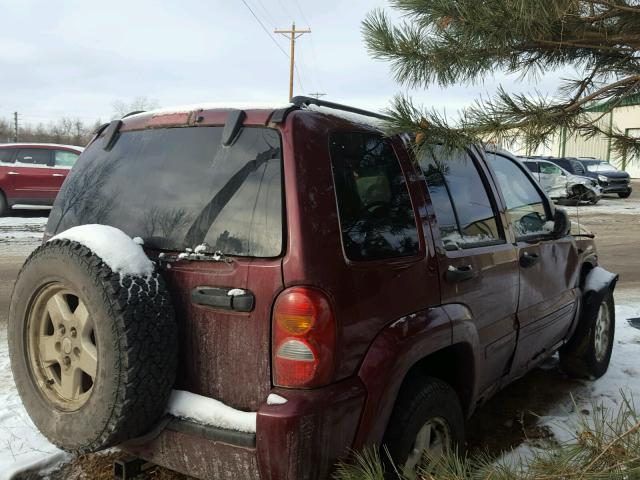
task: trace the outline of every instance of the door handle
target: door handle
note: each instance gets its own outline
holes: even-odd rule
[[[540,260],[539,255],[535,253],[525,252],[521,255],[520,260],[520,264],[522,268],[528,268],[533,266],[539,262]]]
[[[6,174],[11,175],[19,175],[19,173],[18,172],[10,171]]]
[[[468,265],[456,267],[450,265],[447,269],[445,275],[445,279],[449,282],[459,282],[463,281],[468,280],[474,277],[473,265]]]
[[[63,174],[55,173],[51,175],[54,177],[64,177],[64,175]]]
[[[249,312],[253,310],[255,301],[254,293],[241,289],[218,288],[212,287],[196,287],[191,292],[191,299],[193,303],[200,305],[204,305],[226,310],[231,310],[241,312]]]

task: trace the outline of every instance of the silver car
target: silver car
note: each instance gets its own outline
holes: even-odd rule
[[[550,197],[555,200],[567,200],[577,203],[583,201],[592,204],[596,204],[600,199],[602,195],[602,189],[594,179],[588,177],[575,175],[571,173],[559,166],[547,160],[535,158],[522,157],[520,158]]]

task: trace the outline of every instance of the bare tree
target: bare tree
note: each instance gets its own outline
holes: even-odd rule
[[[139,96],[128,102],[117,100],[112,103],[113,115],[113,119],[121,118],[128,113],[135,111],[144,111],[158,108],[159,104],[158,99],[151,99],[145,96]]]

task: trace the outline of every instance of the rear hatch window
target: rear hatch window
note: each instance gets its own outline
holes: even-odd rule
[[[115,226],[133,237],[141,237],[147,247],[164,250],[182,250],[206,243],[212,251],[220,251],[229,255],[256,257],[277,257],[283,252],[283,205],[281,147],[278,131],[265,128],[242,128],[234,144],[228,147],[221,146],[222,127],[184,127],[122,132],[110,152],[104,150],[105,137],[98,138],[82,155],[66,180],[52,210],[47,227],[48,234],[56,234],[74,226],[95,223]]]

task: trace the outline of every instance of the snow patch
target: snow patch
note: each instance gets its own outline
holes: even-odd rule
[[[227,293],[228,296],[234,296],[232,297],[244,295],[246,294],[246,291],[242,289],[238,288],[236,288],[229,290]]]
[[[144,240],[140,237],[135,237],[134,236],[133,241],[139,245],[144,245]]]
[[[88,248],[98,256],[110,267],[113,272],[118,273],[122,276],[128,275],[133,276],[144,276],[148,277],[152,275],[154,268],[153,264],[147,256],[141,246],[120,230],[111,226],[95,224],[88,224],[71,228],[53,237],[49,241],[61,239],[66,239],[77,242]]]
[[[287,403],[287,399],[277,394],[272,393],[268,395],[267,400],[267,404],[270,405],[279,405]]]
[[[173,416],[205,425],[243,432],[252,433],[256,433],[256,413],[240,411],[228,406],[217,400],[188,392],[179,390],[174,390],[171,394],[168,407],[167,412]]]
[[[31,420],[24,407],[15,386],[11,371],[7,346],[6,323],[0,329],[0,479],[8,479],[21,472],[38,470],[70,458],[69,454],[64,453],[53,445],[40,433]]]
[[[292,103],[277,105],[267,103],[219,102],[205,102],[207,103],[181,105],[164,107],[129,116],[127,119],[135,117],[139,115],[150,115],[154,116],[176,114],[202,110],[233,110],[237,109],[248,110],[274,110],[292,107]]]
[[[601,267],[597,266],[591,270],[587,276],[584,287],[584,291],[599,291],[606,287],[609,283],[615,279],[616,275],[608,271]]]
[[[209,247],[206,243],[203,243],[195,247],[194,252],[194,253],[198,254],[206,252]]]

